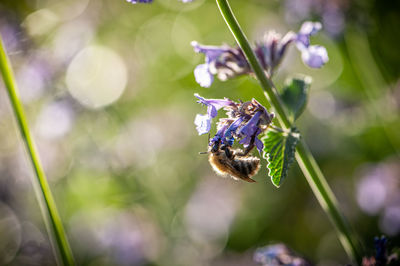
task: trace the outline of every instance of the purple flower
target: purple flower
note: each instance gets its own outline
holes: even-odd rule
[[[128,2],[133,4],[140,3],[150,3],[154,0],[125,0]]]
[[[201,64],[196,67],[194,71],[194,74],[196,82],[201,86],[206,88],[210,87],[214,80],[214,76],[211,73],[209,69],[209,65],[207,63],[205,64]]]
[[[255,45],[254,51],[264,70],[271,76],[282,61],[289,45],[294,42],[301,53],[303,62],[310,67],[315,68],[320,68],[329,60],[326,49],[324,47],[316,45],[310,45],[310,37],[318,32],[322,27],[321,23],[317,22],[304,22],[298,33],[290,32],[282,36],[274,31],[270,31],[266,33],[262,41]],[[203,87],[210,87],[213,81],[215,75],[222,81],[241,75],[252,73],[252,70],[245,57],[242,51],[238,46],[234,48],[227,45],[219,46],[211,46],[201,45],[194,41],[192,43],[195,52],[205,54],[205,63],[197,66],[194,71],[196,82]]]
[[[308,48],[301,51],[302,55],[302,59],[305,64],[312,68],[320,68],[329,60],[327,52],[325,48],[321,46],[317,45],[312,45],[308,47]]]
[[[195,120],[196,128],[200,135],[210,132],[211,126],[211,122],[212,118],[216,117],[219,109],[224,108],[227,114],[227,118],[221,118],[217,123],[217,132],[208,145],[212,146],[216,143],[225,144],[229,146],[233,145],[235,139],[240,140],[239,143],[243,145],[246,149],[245,153],[250,151],[255,145],[261,154],[263,147],[263,143],[258,138],[259,134],[265,131],[270,124],[274,116],[273,112],[270,114],[263,106],[254,99],[248,102],[234,102],[226,98],[222,100],[216,99],[206,99],[196,94],[194,95],[199,99],[198,103],[201,103],[207,106],[208,110],[206,115],[197,115]]]
[[[322,27],[321,23],[317,22],[312,22],[308,21],[303,23],[297,35],[296,42],[298,46],[301,45],[308,47],[310,44],[310,39],[309,41],[310,36],[315,35],[318,31],[322,29]]]
[[[264,266],[269,265],[303,266],[307,266],[312,265],[307,260],[298,255],[292,250],[284,244],[276,244],[257,249],[253,257],[254,261]]]
[[[199,135],[205,134],[209,132],[211,128],[211,120],[210,116],[206,114],[206,115],[197,114],[194,122],[196,126],[196,130],[198,131]]]
[[[199,103],[207,106],[207,113],[206,115],[202,115],[198,114],[196,117],[194,122],[199,135],[205,134],[209,132],[211,128],[211,122],[212,118],[216,117],[218,113],[218,110],[225,106],[228,106],[235,103],[228,99],[206,99],[197,94],[194,95],[200,100],[196,101]]]
[[[329,60],[327,52],[325,48],[321,46],[317,45],[310,45],[310,37],[318,32],[322,27],[321,23],[317,22],[308,22],[303,23],[300,30],[295,39],[296,45],[302,55],[302,59],[305,64],[312,68],[320,68]]]
[[[269,114],[265,107],[258,102],[252,98],[251,105],[255,107],[254,113],[252,117],[248,121],[238,132],[237,135],[243,139],[239,143],[243,145],[247,148],[252,145],[256,146],[260,154],[261,154],[263,147],[263,143],[257,138],[259,134],[266,130],[274,117],[273,113]]]
[[[205,87],[210,87],[214,79],[214,75],[217,75],[219,79],[223,81],[229,78],[237,75],[246,73],[250,72],[250,68],[243,54],[239,48],[232,48],[226,45],[220,46],[221,47],[213,46],[207,46],[198,44],[195,40],[191,44],[193,47],[195,52],[205,54],[205,64],[201,64],[196,67],[194,71],[196,82],[200,84],[200,86]]]
[[[298,23],[310,17],[315,17],[320,18],[323,22],[324,27],[329,35],[337,36],[342,33],[345,25],[345,15],[349,8],[349,1],[332,1],[310,0],[285,0],[285,14],[286,20],[290,23]]]

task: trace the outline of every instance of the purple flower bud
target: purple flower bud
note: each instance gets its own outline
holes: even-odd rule
[[[289,32],[282,38],[280,34],[279,34],[274,31],[270,31],[265,34],[263,41],[257,45],[256,44],[255,52],[263,67],[271,76],[278,65],[279,65],[283,58],[288,45],[296,39],[296,34]]]

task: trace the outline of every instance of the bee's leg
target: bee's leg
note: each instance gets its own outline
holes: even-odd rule
[[[253,148],[254,148],[255,144],[255,138],[256,136],[255,135],[253,136],[252,137],[249,144],[244,151],[236,154],[236,155],[240,156],[244,156],[248,155]]]
[[[227,158],[232,159],[233,159],[235,155],[234,154],[228,146],[224,145],[222,147],[221,145],[221,150],[224,150],[227,157]]]

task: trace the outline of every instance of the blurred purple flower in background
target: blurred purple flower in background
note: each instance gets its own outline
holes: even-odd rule
[[[276,245],[271,245],[261,248],[257,249],[254,255],[254,261],[264,266],[280,266],[284,265],[289,266],[307,266],[311,265],[309,262],[300,256],[283,244],[274,244]]]
[[[285,17],[288,22],[292,24],[296,24],[310,17],[315,17],[316,14],[321,19],[325,29],[331,35],[335,36],[340,34],[344,30],[345,24],[345,14],[348,8],[348,1],[346,0],[325,1],[321,0],[286,0],[285,5]]]
[[[140,3],[150,3],[154,0],[125,0],[128,2],[133,4]]]
[[[400,169],[398,160],[394,160],[374,165],[363,166],[360,171],[361,178],[357,181],[357,189],[356,193],[358,205],[366,213],[370,215],[379,215],[379,227],[384,233],[390,236],[394,236],[400,234],[400,182],[398,178],[400,175]]]
[[[375,256],[366,257],[368,256],[366,256],[362,258],[362,266],[373,266],[394,265],[399,265],[399,260],[396,248],[393,248],[390,252],[388,248],[388,239],[384,236],[380,236],[382,237],[375,237],[374,240],[375,252]],[[392,251],[394,253],[390,254]]]
[[[133,4],[140,3],[151,3],[154,1],[152,0],[125,0],[128,2]],[[194,0],[180,0],[184,3],[192,2]]]
[[[295,40],[297,48],[299,49],[302,55],[302,59],[305,64],[312,68],[320,68],[329,60],[327,52],[325,48],[321,46],[317,45],[310,45],[310,37],[315,34],[322,29],[321,23],[317,22],[304,22],[301,27],[300,31],[296,36]]]
[[[283,37],[274,31],[270,31],[266,33],[262,41],[256,44],[254,51],[263,68],[269,76],[272,76],[275,70],[279,65],[283,59],[288,46],[290,43],[294,42],[301,53],[303,62],[308,66],[312,68],[320,68],[329,60],[327,52],[324,47],[316,45],[310,45],[310,37],[318,32],[322,27],[321,23],[317,22],[304,22],[300,30],[297,34],[290,31]],[[251,68],[246,59],[242,51],[239,47],[232,48],[227,45],[217,46],[211,46],[201,45],[194,41],[192,43],[195,52],[205,54],[205,63],[197,66],[194,71],[196,82],[203,87],[210,87],[214,79],[214,74],[222,81],[238,76],[252,73]]]
[[[259,134],[266,130],[274,117],[274,113],[268,113],[265,107],[254,99],[252,101],[236,103],[226,98],[224,99],[206,99],[196,94],[194,95],[200,100],[197,102],[207,106],[207,115],[202,115],[198,114],[195,119],[195,124],[199,135],[208,133],[211,128],[211,122],[212,118],[216,117],[219,109],[224,108],[228,117],[220,119],[217,125],[217,133],[208,145],[212,146],[216,143],[224,144],[232,146],[235,139],[240,139],[239,143],[250,150],[255,145],[260,153],[261,153],[264,144],[257,138]]]

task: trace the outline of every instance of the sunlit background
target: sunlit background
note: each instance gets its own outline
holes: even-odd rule
[[[297,165],[293,165],[289,176],[280,189],[273,187],[264,165],[252,184],[218,177],[209,166],[206,155],[197,154],[207,149],[207,136],[198,136],[193,121],[196,113],[204,113],[206,109],[195,103],[194,92],[208,98],[256,99],[265,104],[263,92],[252,77],[242,77],[226,82],[215,81],[211,88],[201,88],[195,81],[192,70],[205,59],[189,46],[192,40],[207,44],[235,44],[213,0],[198,0],[186,5],[177,0],[154,0],[154,4],[132,5],[123,0],[78,0],[62,1],[40,0],[1,0],[0,5],[0,31],[11,59],[31,128],[76,260],[80,265],[256,265],[252,258],[257,247],[283,242],[318,265],[345,264],[348,260],[327,217],[317,202]],[[389,246],[400,245],[400,5],[399,1],[297,0],[276,1],[256,0],[232,0],[231,4],[249,38],[254,42],[262,38],[263,33],[271,29],[284,33],[290,30],[297,31],[304,20],[320,20],[325,29],[311,40],[327,47],[330,62],[320,70],[306,68],[293,46],[279,69],[274,81],[280,86],[289,75],[299,73],[310,75],[313,79],[307,110],[298,125],[338,198],[342,209],[358,233],[368,255],[373,255],[373,236],[384,234],[390,238]],[[54,265],[55,260],[31,181],[33,173],[19,134],[2,81],[0,81],[0,265]]]

